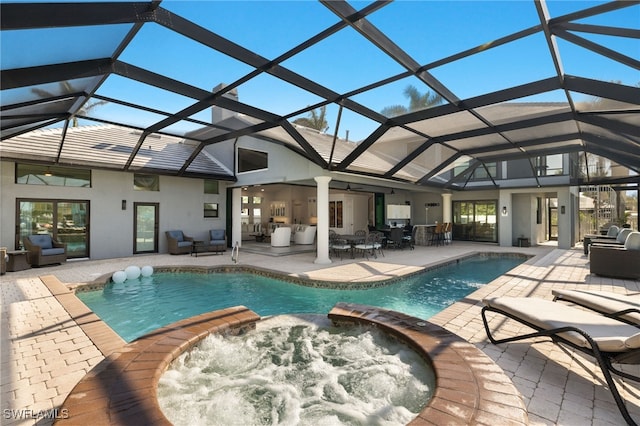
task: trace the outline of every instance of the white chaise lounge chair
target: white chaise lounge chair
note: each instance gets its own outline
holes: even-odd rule
[[[615,293],[608,291],[584,290],[567,290],[555,289],[551,291],[554,296],[554,301],[564,301],[573,303],[595,311],[606,316],[620,320],[633,325],[640,325],[640,293],[634,293],[626,295]]]
[[[549,337],[556,343],[561,343],[590,355],[596,359],[617,405],[626,422],[631,425],[636,424],[630,415],[610,373],[639,382],[640,378],[616,369],[611,363],[626,364],[640,364],[640,330],[636,327],[594,312],[544,299],[524,297],[498,297],[484,299],[484,306],[481,313],[486,333],[492,344],[506,343],[536,337]],[[493,312],[507,317],[526,325],[536,332],[499,339],[494,338],[489,327],[487,312]]]

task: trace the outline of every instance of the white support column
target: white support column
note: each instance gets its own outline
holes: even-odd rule
[[[444,224],[445,223],[452,222],[452,206],[451,204],[452,194],[448,193],[443,193],[442,196],[442,212],[443,216],[442,220]]]
[[[569,188],[562,188],[557,190],[557,197],[558,207],[557,211],[558,235],[558,249],[569,249],[574,245],[572,239],[573,232],[572,231],[574,204],[572,201],[572,195]]]
[[[318,176],[313,179],[317,182],[317,233],[316,237],[317,245],[317,257],[314,262],[317,264],[328,264],[332,263],[329,254],[329,183],[332,177],[326,176]]]
[[[232,227],[231,232],[232,236],[231,241],[231,247],[235,246],[236,242],[238,242],[239,246],[242,246],[242,239],[241,230],[242,232],[241,220],[242,198],[241,199],[242,189],[240,188],[232,188]]]

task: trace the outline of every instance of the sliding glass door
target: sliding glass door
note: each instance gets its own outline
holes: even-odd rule
[[[35,234],[50,234],[54,239],[67,244],[67,258],[80,258],[89,257],[89,201],[22,199],[17,199],[16,220],[17,225],[15,246],[18,250],[23,248],[23,238],[28,235]]]
[[[453,204],[453,238],[459,240],[491,242],[497,242],[497,201],[455,201]]]

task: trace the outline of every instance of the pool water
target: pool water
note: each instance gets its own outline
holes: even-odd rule
[[[406,278],[388,286],[363,290],[344,290],[307,287],[267,277],[246,273],[219,273],[209,274],[187,273],[159,273],[118,284],[109,282],[102,290],[76,293],[78,297],[125,340],[129,342],[153,330],[179,320],[203,313],[232,306],[244,305],[261,316],[306,313],[327,314],[338,301],[364,304],[394,310],[423,319],[427,319],[462,298],[523,262],[523,258],[509,256],[503,257],[490,257],[478,256],[447,266]]]

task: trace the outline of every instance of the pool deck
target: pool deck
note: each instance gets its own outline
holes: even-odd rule
[[[574,288],[606,290],[622,293],[640,291],[640,281],[610,279],[589,274],[588,261],[581,248],[562,250],[549,246],[523,248],[456,242],[444,247],[418,247],[412,251],[386,250],[385,256],[367,261],[361,258],[338,260],[329,265],[315,265],[313,252],[277,257],[241,251],[238,264],[273,270],[308,279],[353,282],[371,281],[404,275],[420,268],[478,252],[524,253],[536,256],[428,320],[465,339],[492,359],[512,381],[526,404],[529,425],[618,425],[624,422],[599,371],[590,358],[546,341],[523,341],[497,346],[490,343],[485,334],[480,315],[482,297],[504,295],[551,298],[551,288]],[[223,255],[191,256],[148,255],[129,258],[88,261],[71,261],[63,265],[8,273],[0,277],[1,314],[2,318],[0,392],[3,425],[24,424],[48,425],[69,414],[59,408],[71,391],[88,372],[123,342],[80,303],[73,305],[73,296],[62,286],[46,286],[45,282],[72,284],[91,282],[130,265],[145,266],[211,266],[232,264],[230,251]],[[640,385],[615,378],[633,418],[640,420]],[[501,333],[517,332],[519,326],[508,322]],[[67,311],[60,299],[70,299],[73,308]],[[634,367],[631,372],[640,374]]]

